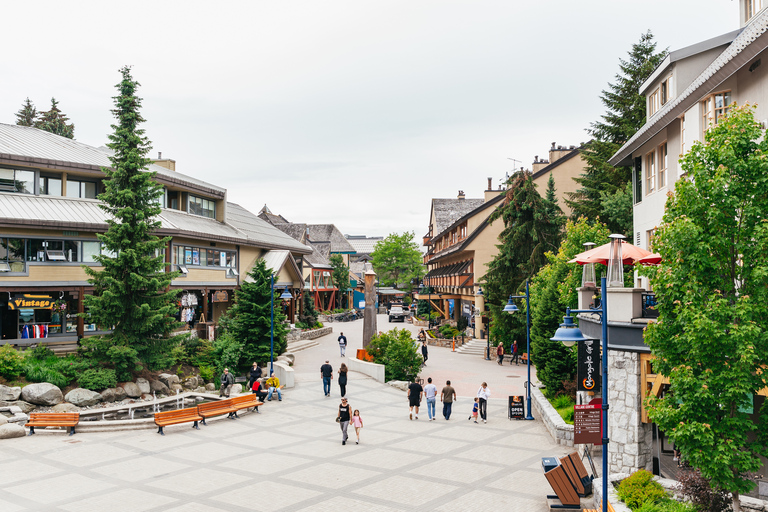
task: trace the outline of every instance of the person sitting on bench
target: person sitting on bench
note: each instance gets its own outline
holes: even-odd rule
[[[257,395],[257,399],[261,402],[263,402],[265,397],[267,396],[267,393],[262,390],[261,387],[261,382],[258,380],[254,380],[252,386],[252,393]]]
[[[267,401],[271,401],[272,395],[276,390],[278,397],[278,401],[282,401],[281,392],[281,388],[279,380],[272,371],[270,378],[266,381],[266,385],[268,389]]]

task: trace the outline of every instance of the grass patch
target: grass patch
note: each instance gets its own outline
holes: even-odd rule
[[[567,424],[574,425],[574,408],[575,403],[571,397],[562,394],[557,396],[553,399],[547,398],[550,402],[550,403]]]

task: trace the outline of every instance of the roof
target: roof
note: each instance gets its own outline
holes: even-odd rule
[[[584,145],[579,146],[579,147],[569,151],[565,156],[563,156],[555,161],[540,169],[532,175],[532,179],[534,180],[540,177],[553,171],[556,167],[578,155],[579,155],[584,148]]]
[[[456,219],[453,223],[449,225],[443,230],[439,232],[432,239],[436,240],[441,237],[444,233],[451,230],[469,218],[489,207],[495,207],[496,203],[500,202],[506,198],[506,194],[498,194],[491,199],[484,202],[478,207],[468,212],[464,215]],[[483,230],[486,224],[484,221],[468,236],[462,244],[452,246],[440,252],[440,255],[448,254],[453,252],[470,240],[474,238],[479,232]],[[433,246],[430,246],[429,254],[433,253]]]
[[[315,242],[330,242],[330,253],[345,253],[354,254],[356,251],[334,224],[309,224],[307,227],[309,240]]]
[[[312,247],[312,253],[305,256],[304,260],[310,267],[315,268],[331,269],[332,267],[329,260],[330,252],[330,244],[327,242],[318,242],[320,243],[310,242],[309,247]]]
[[[447,265],[430,270],[425,276],[425,278],[445,276],[452,276],[464,274],[473,261],[472,259]]]
[[[434,223],[435,227],[434,232],[438,234],[442,232],[457,219],[480,206],[485,202],[484,199],[454,199],[432,198],[432,208],[434,219],[429,219]]]
[[[273,273],[279,273],[280,271],[287,263],[293,269],[295,274],[299,277],[299,281],[301,281],[301,272],[295,260],[291,256],[289,250],[270,250],[260,257],[265,261],[266,268],[272,270]],[[249,276],[246,276],[247,281]]]
[[[236,203],[227,203],[227,222],[245,234],[250,242],[258,245],[288,249],[292,251],[307,254],[310,252],[306,246]]]
[[[684,113],[704,96],[712,92],[720,84],[754,59],[757,55],[768,47],[768,9],[764,9],[757,14],[732,42],[684,91],[655,114],[608,160],[612,166],[631,165],[631,154],[657,134],[671,122]]]
[[[19,165],[38,166],[55,166],[59,165],[81,167],[85,170],[99,171],[101,167],[111,167],[110,156],[113,152],[105,147],[96,147],[44,131],[36,128],[0,123],[0,158],[19,161]],[[188,185],[203,189],[220,196],[226,193],[225,189],[201,180],[177,172],[155,164],[150,164],[148,170],[156,173],[161,180]]]
[[[355,254],[370,254],[374,251],[376,243],[380,241],[384,240],[384,237],[347,237],[347,242],[352,246],[355,251]]]
[[[305,235],[306,231],[306,224],[296,224],[290,223],[286,224],[285,223],[281,224],[274,224],[274,226],[282,232],[286,234],[296,240],[302,242],[306,241]]]
[[[265,204],[259,212],[257,217],[259,217],[274,225],[274,224],[279,223],[286,223],[290,222],[281,215],[277,215],[273,214],[266,204]]]

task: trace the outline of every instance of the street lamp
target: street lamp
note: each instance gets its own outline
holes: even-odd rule
[[[535,420],[531,413],[531,393],[530,389],[531,385],[531,371],[530,366],[531,362],[530,351],[530,304],[529,281],[526,279],[525,295],[510,296],[507,304],[502,311],[512,314],[520,310],[513,302],[513,299],[518,298],[525,298],[526,302],[526,328],[527,350],[527,377],[526,396],[527,404],[525,420]]]
[[[608,434],[608,366],[607,362],[608,350],[606,277],[601,277],[601,303],[600,308],[581,310],[572,310],[568,308],[563,322],[550,340],[561,341],[565,346],[570,347],[577,343],[588,339],[582,333],[574,323],[570,313],[588,313],[600,315],[602,330],[602,356],[601,360],[602,366],[602,442],[602,512],[607,512],[608,496],[607,490],[608,476],[608,445],[609,441]]]
[[[271,301],[271,311],[270,334],[270,376],[273,371],[274,351],[274,296],[275,292],[274,285],[274,272],[270,276],[270,285],[271,293],[270,297]],[[290,299],[293,297],[287,289],[287,287],[280,296],[279,298],[283,300]]]
[[[490,360],[490,324],[489,322],[489,327],[487,335],[487,339],[486,356],[485,360]],[[485,295],[484,294],[481,287],[478,287],[478,292],[474,295],[477,297],[482,297]]]

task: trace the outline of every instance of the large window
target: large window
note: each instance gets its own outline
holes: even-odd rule
[[[41,195],[62,196],[62,180],[58,178],[42,176],[39,179],[39,194]]]
[[[178,265],[189,266],[226,267],[236,268],[236,251],[231,251],[221,250],[213,248],[205,248],[190,246],[184,246],[178,245],[174,247],[174,264]]]
[[[0,168],[0,192],[12,192],[28,194],[34,194],[35,176],[35,171],[14,169]]]
[[[215,201],[195,196],[189,195],[189,206],[188,211],[193,214],[210,218],[215,218]]]
[[[667,145],[666,141],[659,146],[657,150],[658,162],[658,166],[657,185],[659,189],[660,189],[666,186],[667,172],[668,164]]]
[[[670,75],[661,83],[660,88],[660,101],[661,105],[665,105],[671,98],[672,92],[671,87],[672,89],[672,76]]]
[[[723,116],[726,115],[732,102],[731,91],[723,91],[712,95],[702,101],[702,136],[712,126],[716,125]]]
[[[25,258],[25,243],[24,239],[6,238],[0,238],[0,272],[24,272],[26,267],[24,262]]]
[[[655,190],[656,170],[656,162],[655,151],[651,151],[651,152],[647,154],[645,158],[646,182],[646,195],[650,194]]]
[[[86,198],[95,199],[97,195],[97,184],[94,182],[74,180],[72,179],[67,179],[66,192],[66,196],[72,198]]]
[[[660,101],[660,92],[658,88],[654,92],[649,95],[648,100],[648,118],[654,114],[659,110],[661,104]]]
[[[53,239],[28,239],[24,241],[26,246],[26,261],[34,262],[95,263],[95,256],[102,254],[101,243],[98,241],[85,241]]]
[[[762,9],[762,0],[746,0],[746,7],[747,10],[746,15],[746,20],[750,20],[754,15]]]
[[[642,157],[636,157],[634,161],[633,179],[634,183],[634,204],[642,202]]]

